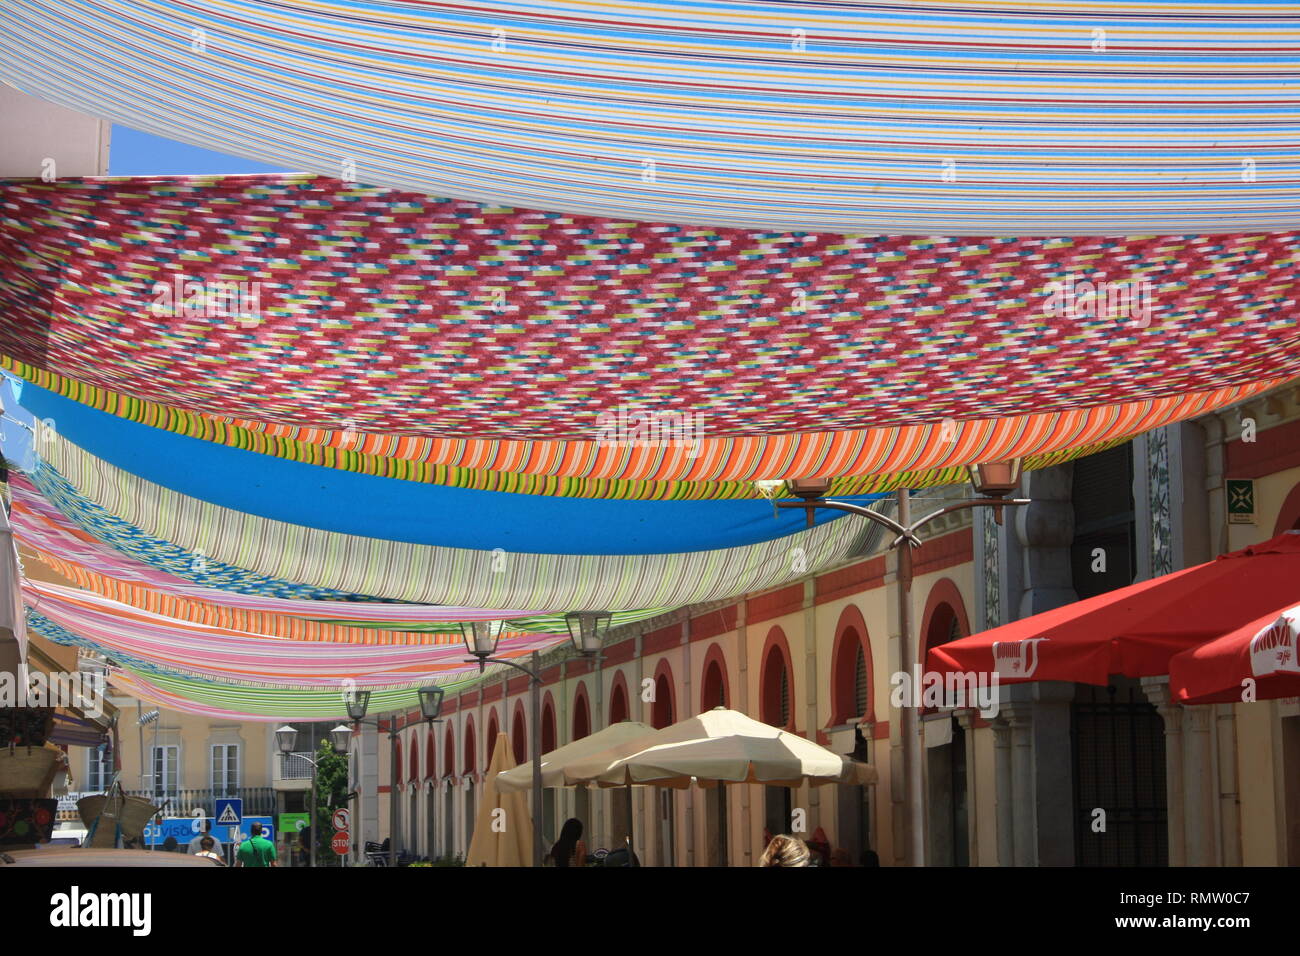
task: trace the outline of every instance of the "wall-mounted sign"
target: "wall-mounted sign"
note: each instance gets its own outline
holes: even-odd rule
[[[1249,479],[1231,479],[1226,481],[1228,523],[1233,524],[1255,524],[1255,498],[1254,481]]]

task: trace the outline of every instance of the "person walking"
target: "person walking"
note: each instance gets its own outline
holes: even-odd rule
[[[215,849],[216,845],[216,841],[212,836],[205,834],[198,838],[199,849],[194,855],[198,857],[209,859],[214,861],[219,865],[224,867],[226,864],[224,859]]]
[[[216,836],[212,834],[212,822],[210,818],[205,818],[203,825],[203,832],[198,834],[189,841],[187,852],[193,855],[198,855],[201,851],[201,846],[204,836],[210,837],[214,844],[213,851],[221,855],[224,851],[222,843]]]
[[[253,823],[250,828],[250,838],[240,843],[236,851],[237,867],[278,867],[278,863],[276,851],[274,844],[262,836],[262,825],[258,823]]]

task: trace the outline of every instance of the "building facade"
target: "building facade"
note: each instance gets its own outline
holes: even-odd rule
[[[723,790],[634,788],[631,831],[638,857],[650,865],[754,865],[770,833],[791,831],[847,851],[853,862],[905,863],[909,838],[901,714],[891,697],[901,667],[896,557],[884,552],[758,595],[686,609],[613,631],[599,663],[570,657],[566,646],[543,658],[542,752],[627,718],[660,727],[721,704],[871,763],[879,775],[870,787],[771,788],[736,784]],[[1295,700],[1183,707],[1169,703],[1166,678],[1116,679],[1107,688],[1054,682],[1001,687],[996,717],[967,708],[921,708],[923,831],[919,840],[929,865],[1283,865],[1300,863],[1300,711]],[[1167,574],[1300,526],[1300,393],[1289,387],[1203,418],[1158,430],[1085,459],[1025,475],[1021,493],[1034,502],[996,523],[988,509],[955,513],[933,527],[914,557],[910,646],[921,661],[932,646],[1140,580]],[[525,678],[506,676],[446,700],[440,723],[414,723],[399,736],[398,845],[422,857],[465,855],[493,741],[503,734],[517,763],[529,758],[529,690]],[[606,791],[548,790],[539,816],[548,841],[569,815],[583,819],[590,848],[619,846],[629,828],[622,796]],[[388,834],[389,758],[387,738],[358,737],[356,766],[370,766],[370,785],[358,785],[361,817],[373,833]],[[1253,491],[1253,512],[1229,515],[1229,483]]]

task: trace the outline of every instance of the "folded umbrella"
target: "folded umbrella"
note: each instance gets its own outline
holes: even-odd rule
[[[502,793],[497,786],[498,775],[514,765],[506,735],[500,733],[496,739],[481,795],[473,833],[466,857],[466,866],[501,866],[520,867],[530,865],[532,859],[533,825],[526,798],[522,793]]]

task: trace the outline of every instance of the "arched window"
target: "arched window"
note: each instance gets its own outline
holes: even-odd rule
[[[396,750],[396,761],[395,759],[397,777],[395,784],[400,785],[403,780],[402,744],[400,736],[393,739],[393,745]]]
[[[760,719],[765,723],[785,729],[793,729],[794,699],[788,648],[783,632],[777,627],[770,633],[764,654],[761,675]]]
[[[500,732],[496,706],[492,706],[489,712],[488,725],[487,745],[489,750],[495,746],[495,742]]]
[[[548,691],[542,707],[541,742],[541,753],[546,754],[555,750],[557,746],[556,733],[556,722],[555,711],[552,697]]]
[[[413,732],[411,739],[409,751],[409,769],[408,780],[412,783],[418,782],[420,778],[419,767],[419,754],[420,750],[419,745],[418,732]]]
[[[654,682],[655,696],[652,705],[652,725],[657,729],[666,727],[674,723],[675,715],[674,689],[671,670],[667,660],[661,660],[656,669],[656,674]]]
[[[702,694],[702,710],[709,710],[714,708],[727,706],[726,693],[720,665],[715,662],[710,662],[707,666],[704,676]]]
[[[621,671],[616,675],[611,689],[610,708],[610,724],[615,723],[629,719],[630,713],[625,680]]]
[[[443,776],[454,776],[456,767],[455,760],[455,745],[454,732],[452,727],[449,722],[446,730],[444,748]]]
[[[859,610],[850,604],[840,616],[832,659],[831,690],[831,726],[837,726],[871,718],[869,647],[867,643],[865,623]]]
[[[517,702],[514,714],[511,736],[513,755],[517,766],[529,761],[528,733],[522,703]]]
[[[427,737],[425,763],[426,761],[425,774],[425,779],[436,777],[436,744],[434,731],[431,729]]]
[[[590,712],[585,685],[579,682],[574,701],[574,707],[572,739],[576,741],[590,735],[591,729]]]
[[[464,774],[473,774],[477,771],[476,760],[476,745],[475,734],[472,717],[467,718],[464,740],[463,769]]]

